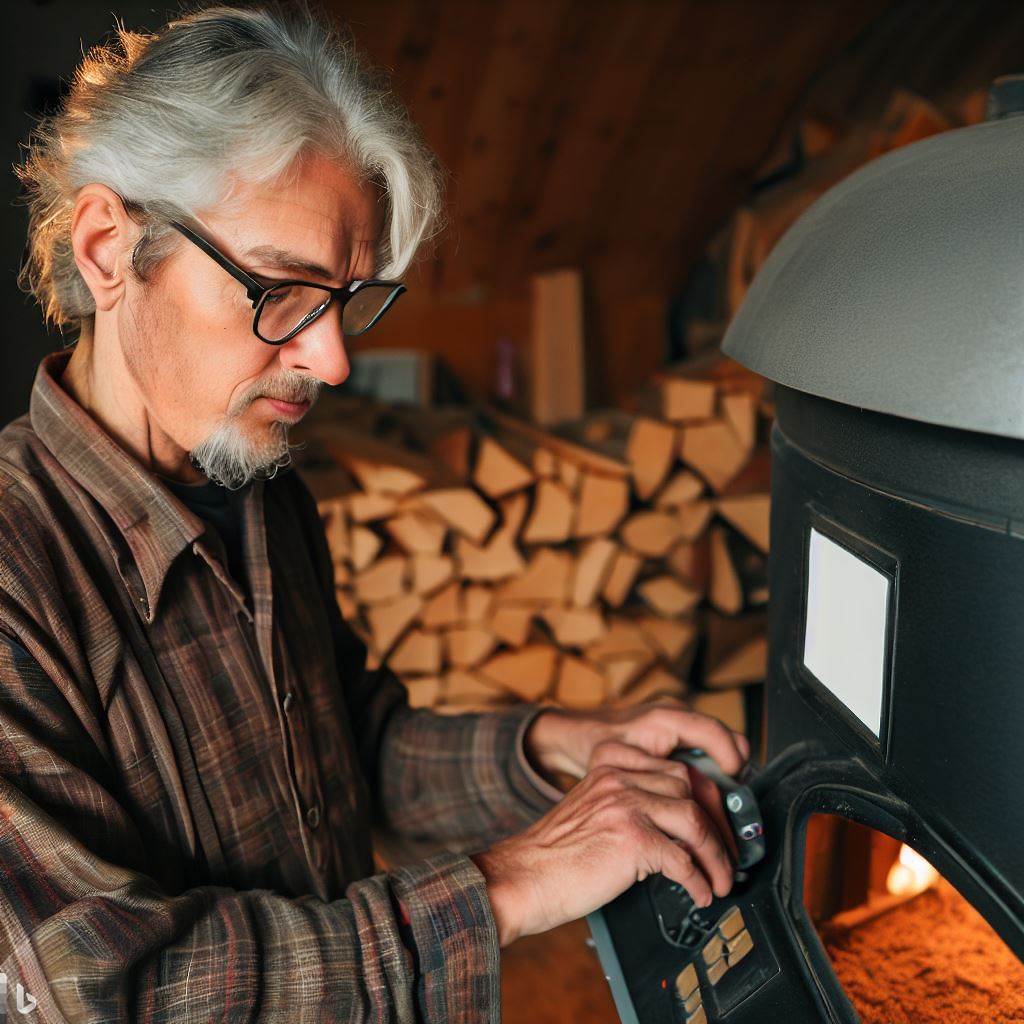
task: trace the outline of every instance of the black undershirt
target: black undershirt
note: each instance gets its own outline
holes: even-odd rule
[[[250,485],[234,490],[209,481],[203,484],[191,485],[163,478],[164,485],[192,511],[212,527],[224,544],[230,575],[247,591],[248,585],[244,565],[244,525],[242,503]]]

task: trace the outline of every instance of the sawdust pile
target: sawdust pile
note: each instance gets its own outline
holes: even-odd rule
[[[864,1024],[1019,1024],[1024,1021],[1024,966],[969,903],[944,880],[908,902],[877,917],[850,928],[825,923],[820,926],[823,941],[841,983]]]

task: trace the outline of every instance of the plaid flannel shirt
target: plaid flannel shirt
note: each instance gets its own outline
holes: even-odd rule
[[[251,486],[244,500],[245,562],[250,594],[228,575],[221,539],[103,431],[60,385],[67,349],[41,361],[28,412],[0,432],[0,958],[10,1008],[21,985],[38,1021],[374,1021],[487,1022],[500,1020],[499,949],[483,877],[465,853],[526,826],[561,797],[525,759],[521,738],[539,708],[525,703],[494,713],[444,716],[408,707],[404,687],[387,669],[367,670],[365,647],[343,620],[335,600],[330,555],[314,500],[294,470]],[[450,852],[374,875],[369,826],[375,821],[400,835],[441,839]]]

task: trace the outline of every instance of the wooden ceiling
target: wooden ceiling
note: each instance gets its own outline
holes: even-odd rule
[[[619,398],[663,360],[665,307],[713,232],[748,195],[757,170],[786,123],[814,97],[825,118],[838,122],[880,114],[893,89],[904,85],[936,101],[1008,70],[1019,70],[1024,48],[1024,4],[974,0],[489,0],[334,0],[330,8],[392,80],[448,172],[449,227],[421,274],[390,344],[415,340],[444,354],[474,391],[486,390],[495,333],[523,333],[526,282],[533,271],[569,265],[583,268],[588,294],[588,337],[592,399]]]
[[[678,268],[692,238],[703,239],[743,190],[810,75],[834,57],[886,4],[881,0],[839,3],[772,0],[737,2],[582,0],[438,0],[434,2],[356,2],[335,7],[373,58],[393,73],[394,83],[450,175],[451,229],[434,270],[434,284],[449,294],[483,295],[516,288],[531,270],[598,259],[634,261],[663,280]]]

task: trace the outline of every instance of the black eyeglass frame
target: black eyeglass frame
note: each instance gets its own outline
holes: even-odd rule
[[[222,253],[207,240],[185,225],[176,221],[167,222],[202,250],[244,287],[255,312],[251,330],[264,343],[275,346],[283,345],[320,316],[334,301],[338,302],[342,311],[349,300],[367,286],[386,286],[394,289],[381,308],[367,325],[359,330],[346,332],[346,336],[358,336],[370,330],[407,288],[401,281],[374,278],[352,281],[348,285],[337,287],[300,279],[275,280],[269,285],[262,284]],[[289,333],[279,340],[271,340],[260,334],[258,327],[259,319],[267,296],[273,291],[286,285],[301,285],[329,293],[328,300],[301,320]]]

